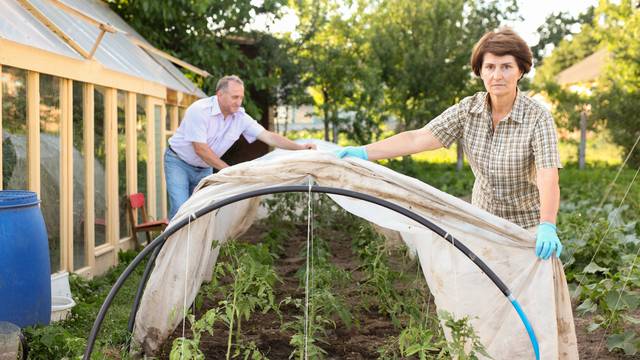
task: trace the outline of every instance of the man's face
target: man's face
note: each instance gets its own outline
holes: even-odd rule
[[[242,104],[244,96],[244,86],[234,81],[230,81],[226,90],[221,90],[216,93],[219,105],[222,112],[227,115],[232,114],[238,111]]]
[[[515,57],[511,55],[498,56],[491,53],[485,53],[481,70],[481,77],[484,83],[486,90],[492,95],[499,96],[516,93],[517,84],[522,74],[517,64]]]

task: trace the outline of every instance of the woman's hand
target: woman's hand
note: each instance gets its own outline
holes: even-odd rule
[[[557,234],[556,225],[549,222],[542,222],[538,227],[537,231],[536,248],[536,256],[544,260],[548,259],[552,255],[555,250],[556,252],[556,256],[559,258],[561,254],[563,247],[559,239]]]

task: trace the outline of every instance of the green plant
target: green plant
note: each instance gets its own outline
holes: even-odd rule
[[[470,323],[470,319],[466,316],[460,319],[456,320],[452,314],[445,311],[439,311],[439,317],[444,321],[444,325],[451,331],[451,341],[447,342],[447,354],[450,358],[454,358],[462,360],[474,360],[478,359],[478,354],[491,358]],[[468,346],[468,350],[464,348]]]
[[[65,357],[70,358],[75,357],[83,353],[86,346],[86,338],[72,335],[71,332],[58,326],[46,326],[42,327],[25,329],[25,335],[28,342],[29,354],[29,359],[40,359],[45,360]]]
[[[437,329],[435,330],[427,325],[425,321],[422,321],[418,323],[410,322],[409,326],[402,330],[398,338],[399,347],[400,353],[404,356],[411,356],[416,355],[421,360],[432,358],[441,351],[446,344],[441,334],[438,333]]]

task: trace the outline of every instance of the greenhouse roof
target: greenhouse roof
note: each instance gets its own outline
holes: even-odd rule
[[[0,14],[0,38],[33,47],[78,60],[86,59],[88,55],[108,69],[161,84],[173,90],[202,97],[207,96],[169,60],[150,44],[104,3],[99,0],[11,0],[2,2]],[[100,42],[99,37],[105,28],[110,28],[112,32],[106,31]],[[100,43],[92,54],[96,42]],[[85,20],[92,19],[95,23]],[[77,12],[68,11],[69,8]],[[37,16],[44,15],[44,19]]]

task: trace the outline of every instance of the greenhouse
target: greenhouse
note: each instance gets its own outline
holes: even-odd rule
[[[0,15],[0,57],[2,84],[0,128],[2,132],[0,159],[1,189],[27,189],[38,193],[48,233],[52,273],[67,271],[90,277],[101,273],[116,263],[118,250],[134,248],[124,200],[127,195],[140,192],[146,195],[146,208],[150,218],[166,218],[167,203],[162,162],[167,137],[175,130],[186,107],[205,94],[174,65],[174,63],[204,77],[208,74],[153,47],[101,1],[10,0],[3,2]]]

